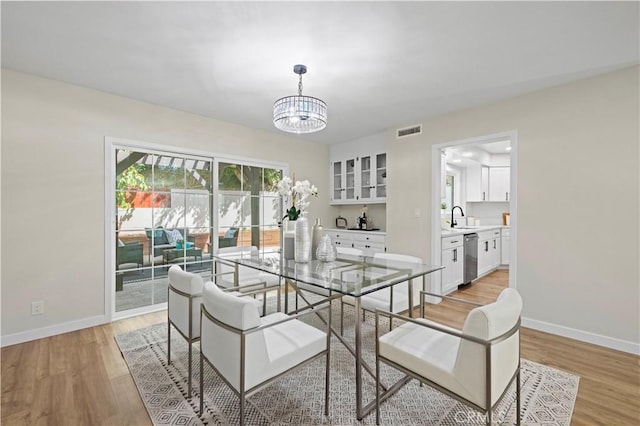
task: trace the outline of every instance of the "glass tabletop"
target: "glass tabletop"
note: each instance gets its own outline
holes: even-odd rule
[[[288,279],[346,295],[357,297],[440,270],[443,266],[434,266],[418,263],[411,263],[370,257],[348,256],[344,255],[332,262],[313,260],[306,263],[299,263],[292,260],[281,260],[279,253],[250,254],[247,252],[238,257],[215,256],[221,260],[228,261],[247,267],[281,276]]]

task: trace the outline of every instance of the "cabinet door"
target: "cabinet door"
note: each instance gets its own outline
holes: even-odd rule
[[[342,202],[354,201],[357,199],[356,176],[356,161],[355,157],[350,159],[333,161],[331,164],[330,176],[331,182],[331,203],[339,204]]]
[[[382,153],[380,154],[376,154],[375,159],[376,159],[375,166],[375,193],[374,198],[379,199],[386,199],[386,178],[387,174],[386,157],[386,153]]]
[[[345,175],[344,171],[345,165],[344,161],[335,161],[331,163],[330,177],[331,179],[331,201],[338,201],[344,199],[346,194],[345,181]]]
[[[485,201],[489,200],[490,188],[490,171],[489,167],[483,166],[481,168],[481,201]]]
[[[359,175],[360,179],[359,186],[359,200],[363,202],[382,201],[386,198],[386,153],[380,154],[373,154],[360,157],[359,164]]]
[[[509,265],[510,255],[510,236],[502,236],[501,241],[501,264],[505,265]]]
[[[360,158],[360,200],[367,200],[372,198],[372,194],[375,187],[372,181],[372,156],[364,156]]]
[[[345,160],[345,195],[344,200],[352,200],[352,201],[357,199],[356,189],[356,159],[351,159]]]
[[[471,165],[466,168],[466,195],[467,201],[487,201],[489,194],[489,167],[478,165]]]
[[[510,181],[510,167],[493,167],[489,169],[489,201],[509,201]]]
[[[478,240],[478,259],[477,263],[478,271],[478,276],[484,275],[486,273],[491,269],[492,260],[491,259],[490,242],[489,238],[484,240]]]
[[[500,266],[501,260],[501,238],[499,235],[490,240],[491,264],[491,268],[489,269],[494,269]]]
[[[457,289],[457,286],[463,283],[463,246],[448,248],[442,250],[442,264],[444,267],[441,274],[442,280],[442,290],[445,294]]]

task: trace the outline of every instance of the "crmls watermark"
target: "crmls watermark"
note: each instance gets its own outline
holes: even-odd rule
[[[488,413],[483,413],[476,411],[471,410],[467,411],[457,411],[454,415],[454,422],[461,424],[486,424],[488,417]],[[500,424],[504,418],[507,413],[502,411],[498,411],[493,413],[492,420],[492,424]]]

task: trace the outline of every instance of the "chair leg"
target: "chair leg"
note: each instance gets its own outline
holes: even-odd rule
[[[520,376],[520,369],[518,366],[518,369],[516,381],[516,399],[517,413],[516,426],[520,426],[521,422],[520,418],[521,412],[521,406],[520,395],[521,391]]]
[[[192,342],[193,341],[189,340],[188,345],[188,364],[189,362],[188,369],[188,398],[191,398],[192,378]]]
[[[170,320],[167,321],[168,331],[167,350],[167,359],[168,365],[171,365],[171,324]]]
[[[244,424],[244,404],[245,396],[244,392],[241,392],[239,396],[240,398],[240,407],[239,420],[240,426],[243,426]]]
[[[341,299],[340,301],[340,334],[342,335],[344,334],[343,330],[344,314],[344,303]]]
[[[376,350],[376,425],[380,425],[380,371],[379,356]],[[376,336],[376,340],[380,337]]]
[[[200,415],[202,418],[203,414],[203,402],[204,398],[203,373],[203,356],[201,351],[200,353],[200,361],[199,365],[200,373],[200,404],[199,409]]]

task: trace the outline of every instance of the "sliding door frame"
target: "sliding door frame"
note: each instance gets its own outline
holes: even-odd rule
[[[121,312],[115,312],[116,268],[116,247],[114,235],[116,231],[117,209],[115,201],[116,185],[116,149],[139,150],[160,154],[173,154],[179,156],[188,156],[201,157],[211,161],[213,165],[213,178],[212,182],[213,202],[211,209],[211,215],[214,221],[212,228],[215,233],[218,229],[218,161],[243,163],[243,164],[282,169],[284,174],[288,173],[289,168],[288,164],[259,159],[205,151],[172,145],[167,145],[114,137],[106,136],[104,140],[105,175],[104,188],[105,199],[104,244],[105,249],[104,260],[104,307],[106,320],[110,322],[114,320],[167,309],[167,302]]]

